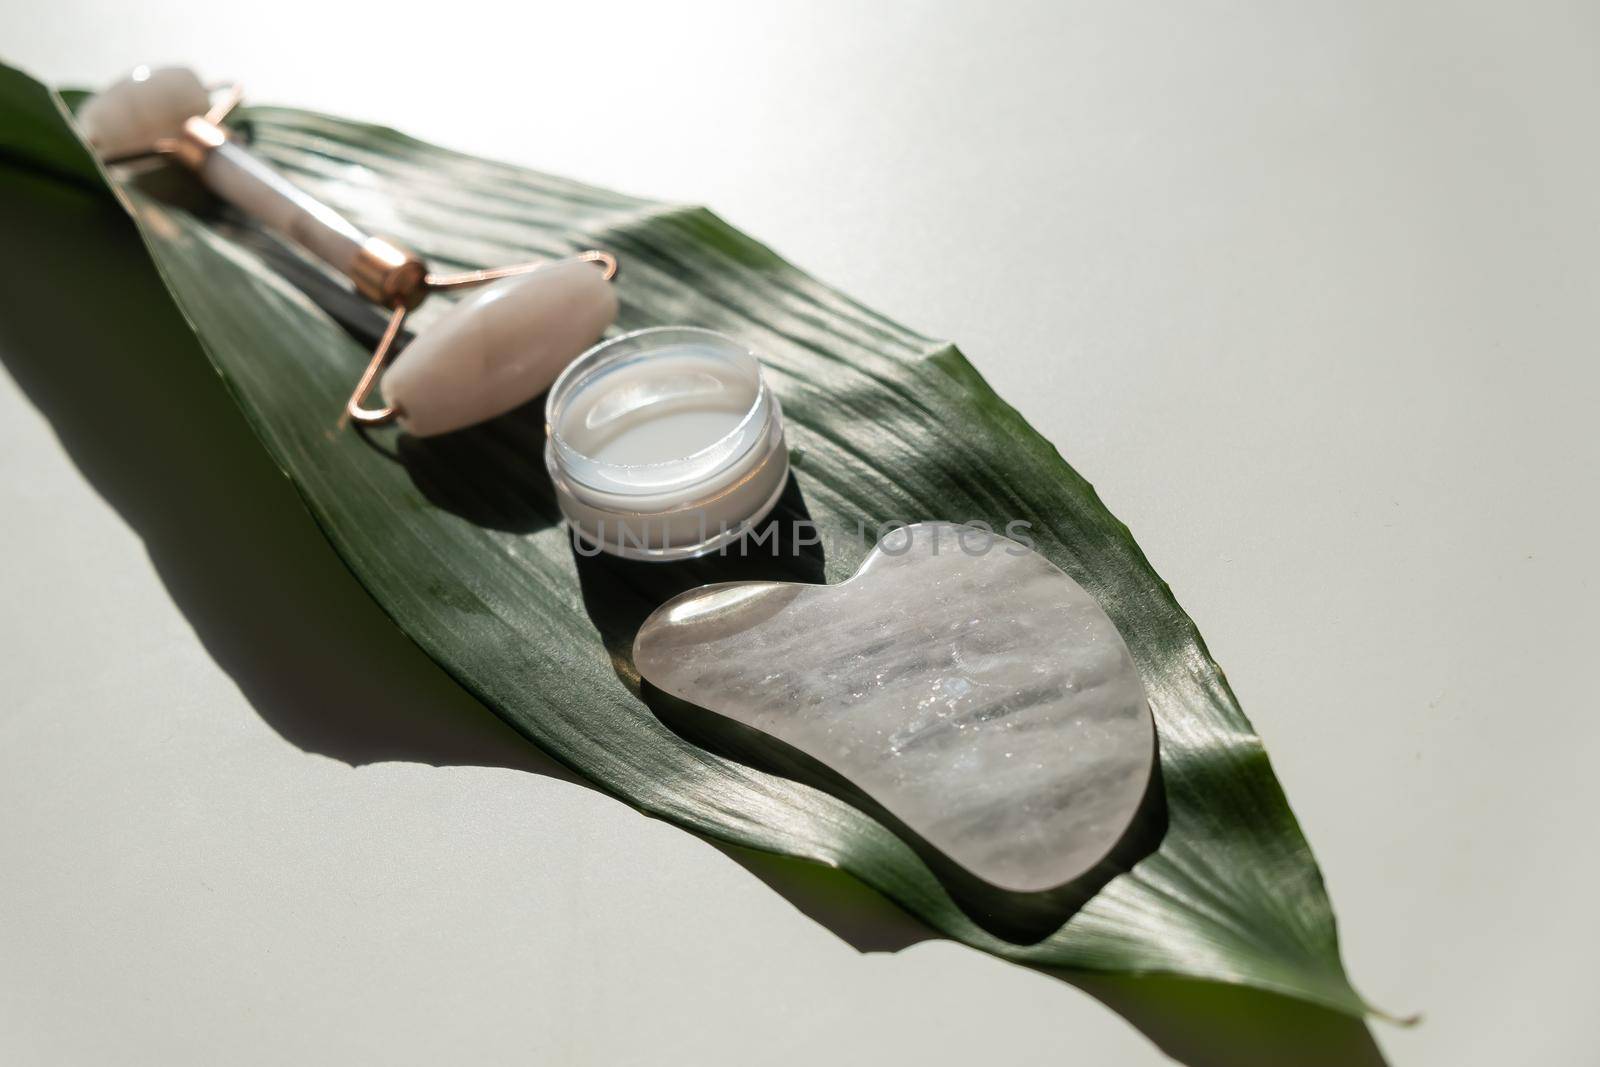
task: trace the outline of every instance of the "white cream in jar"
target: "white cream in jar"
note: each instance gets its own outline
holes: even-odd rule
[[[704,555],[732,542],[767,515],[783,491],[789,471],[780,404],[764,381],[759,360],[746,347],[714,331],[683,327],[664,327],[636,331],[596,346],[574,361],[553,384],[546,402],[547,462],[562,512],[578,536],[580,549],[598,548],[627,558],[669,560]]]

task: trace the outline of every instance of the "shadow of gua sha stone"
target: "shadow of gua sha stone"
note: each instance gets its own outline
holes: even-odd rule
[[[828,790],[876,817],[915,848],[965,911],[995,935],[1026,944],[1054,932],[1103,885],[1158,845],[1167,824],[1155,729],[1132,658],[1110,619],[1085,590],[1038,553],[1014,541],[970,527],[928,522],[896,530],[882,539],[852,578],[833,587],[769,582],[728,582],[689,591],[660,606],[640,627],[632,652],[648,702],[671,728],[702,745]]]

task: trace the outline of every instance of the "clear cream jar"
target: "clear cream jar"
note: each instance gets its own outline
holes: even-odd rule
[[[576,534],[580,551],[602,550],[632,559],[677,560],[708,554],[734,541],[766,516],[784,490],[789,469],[780,403],[764,381],[759,360],[748,348],[714,331],[683,326],[638,330],[595,346],[569,365],[551,386],[546,405],[547,436],[546,459],[561,511]]]

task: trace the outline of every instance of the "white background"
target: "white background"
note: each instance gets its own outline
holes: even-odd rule
[[[1600,801],[1594,685],[1596,317],[1600,310],[1600,9],[1589,3],[954,3],[354,5],[2,0],[0,55],[55,83],[103,83],[137,62],[183,61],[247,84],[252,97],[380,120],[443,143],[663,199],[705,202],[806,269],[919,331],[951,339],[1100,490],[1196,619],[1258,728],[1325,872],[1355,983],[1380,1006],[1427,1014],[1417,1029],[1374,1028],[1394,1064],[1591,1063],[1597,1053],[1593,813]],[[727,853],[552,772],[388,629],[221,407],[197,424],[218,439],[217,470],[176,460],[171,477],[194,491],[151,498],[87,428],[58,439],[35,394],[0,375],[0,1059],[16,1063],[263,1061],[650,1063],[1162,1063],[1158,1043],[1080,989],[940,941],[863,954],[845,936],[857,910],[894,942],[895,914],[864,898],[829,919],[805,890],[806,872]],[[1248,1018],[1198,1050],[1169,1045],[1189,1062],[1241,1062],[1253,1047]],[[163,509],[200,496],[178,529]]]

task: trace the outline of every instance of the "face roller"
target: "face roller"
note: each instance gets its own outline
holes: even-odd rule
[[[233,139],[222,124],[241,98],[236,86],[214,105],[209,91],[191,71],[182,68],[140,69],[85,103],[77,119],[89,141],[107,165],[156,156],[173,159],[196,174],[213,193],[345,275],[362,295],[390,311],[387,327],[345,408],[344,418],[368,426],[394,421],[411,434],[426,436],[458,429],[509,411],[543,392],[572,360],[595,342],[616,317],[619,303],[609,283],[618,264],[610,253],[590,250],[568,258],[453,274],[433,273],[417,255],[384,238],[368,235],[277,173]],[[484,287],[456,304],[390,362],[404,320],[431,292],[480,286]],[[385,404],[366,407],[366,396],[378,384]]]

